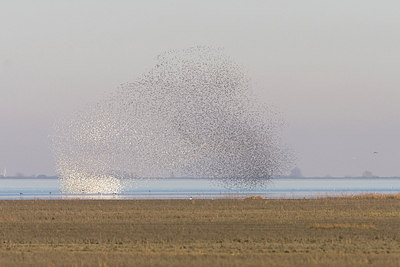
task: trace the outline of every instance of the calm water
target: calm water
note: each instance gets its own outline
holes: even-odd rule
[[[285,178],[273,179],[265,187],[248,190],[231,190],[226,188],[221,184],[216,183],[209,179],[146,179],[131,183],[127,190],[120,194],[115,194],[103,195],[99,194],[81,195],[61,194],[59,182],[57,179],[14,179],[0,178],[0,199],[58,199],[79,198],[102,199],[175,199],[198,198],[214,198],[245,197],[251,195],[258,195],[270,198],[308,198],[325,196],[344,195],[353,195],[367,193],[377,193],[384,194],[400,192],[400,178],[300,178],[296,179],[290,178]]]

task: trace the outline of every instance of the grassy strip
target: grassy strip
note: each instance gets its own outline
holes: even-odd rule
[[[284,266],[335,266],[342,265],[353,266],[376,265],[397,266],[400,261],[400,200],[399,195],[384,196],[368,195],[350,197],[292,200],[271,200],[255,197],[244,199],[197,200],[32,200],[0,201],[0,266],[61,266],[130,266],[134,265],[149,266],[261,266],[265,265]]]

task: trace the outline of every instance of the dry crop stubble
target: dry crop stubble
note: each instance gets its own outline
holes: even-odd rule
[[[188,200],[52,200],[0,201],[0,266],[23,265],[88,265],[101,266],[152,265],[156,266],[175,265],[212,265],[221,266],[266,265],[271,264],[284,266],[299,265],[362,265],[366,264],[396,266],[400,260],[400,199],[392,196],[384,197],[366,196],[364,197],[331,198],[296,200],[268,200],[259,198],[251,199]]]

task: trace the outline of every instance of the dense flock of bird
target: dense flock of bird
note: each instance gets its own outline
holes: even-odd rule
[[[260,186],[273,176],[286,170],[290,161],[290,154],[282,144],[280,133],[281,120],[278,114],[253,96],[249,79],[241,67],[221,50],[207,47],[194,47],[189,49],[166,52],[158,56],[156,65],[147,73],[138,78],[135,82],[123,84],[112,94],[103,100],[57,122],[53,140],[55,157],[63,193],[119,193],[124,191],[125,181],[145,178],[180,177],[203,178],[212,178],[232,188],[244,188]]]

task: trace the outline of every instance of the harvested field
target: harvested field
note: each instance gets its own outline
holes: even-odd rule
[[[257,197],[246,199],[194,200],[32,200],[0,201],[0,266],[161,266],[294,266],[363,266],[368,264],[374,266],[398,266],[400,261],[400,199],[397,195],[384,197],[371,196],[293,200],[268,200]]]

